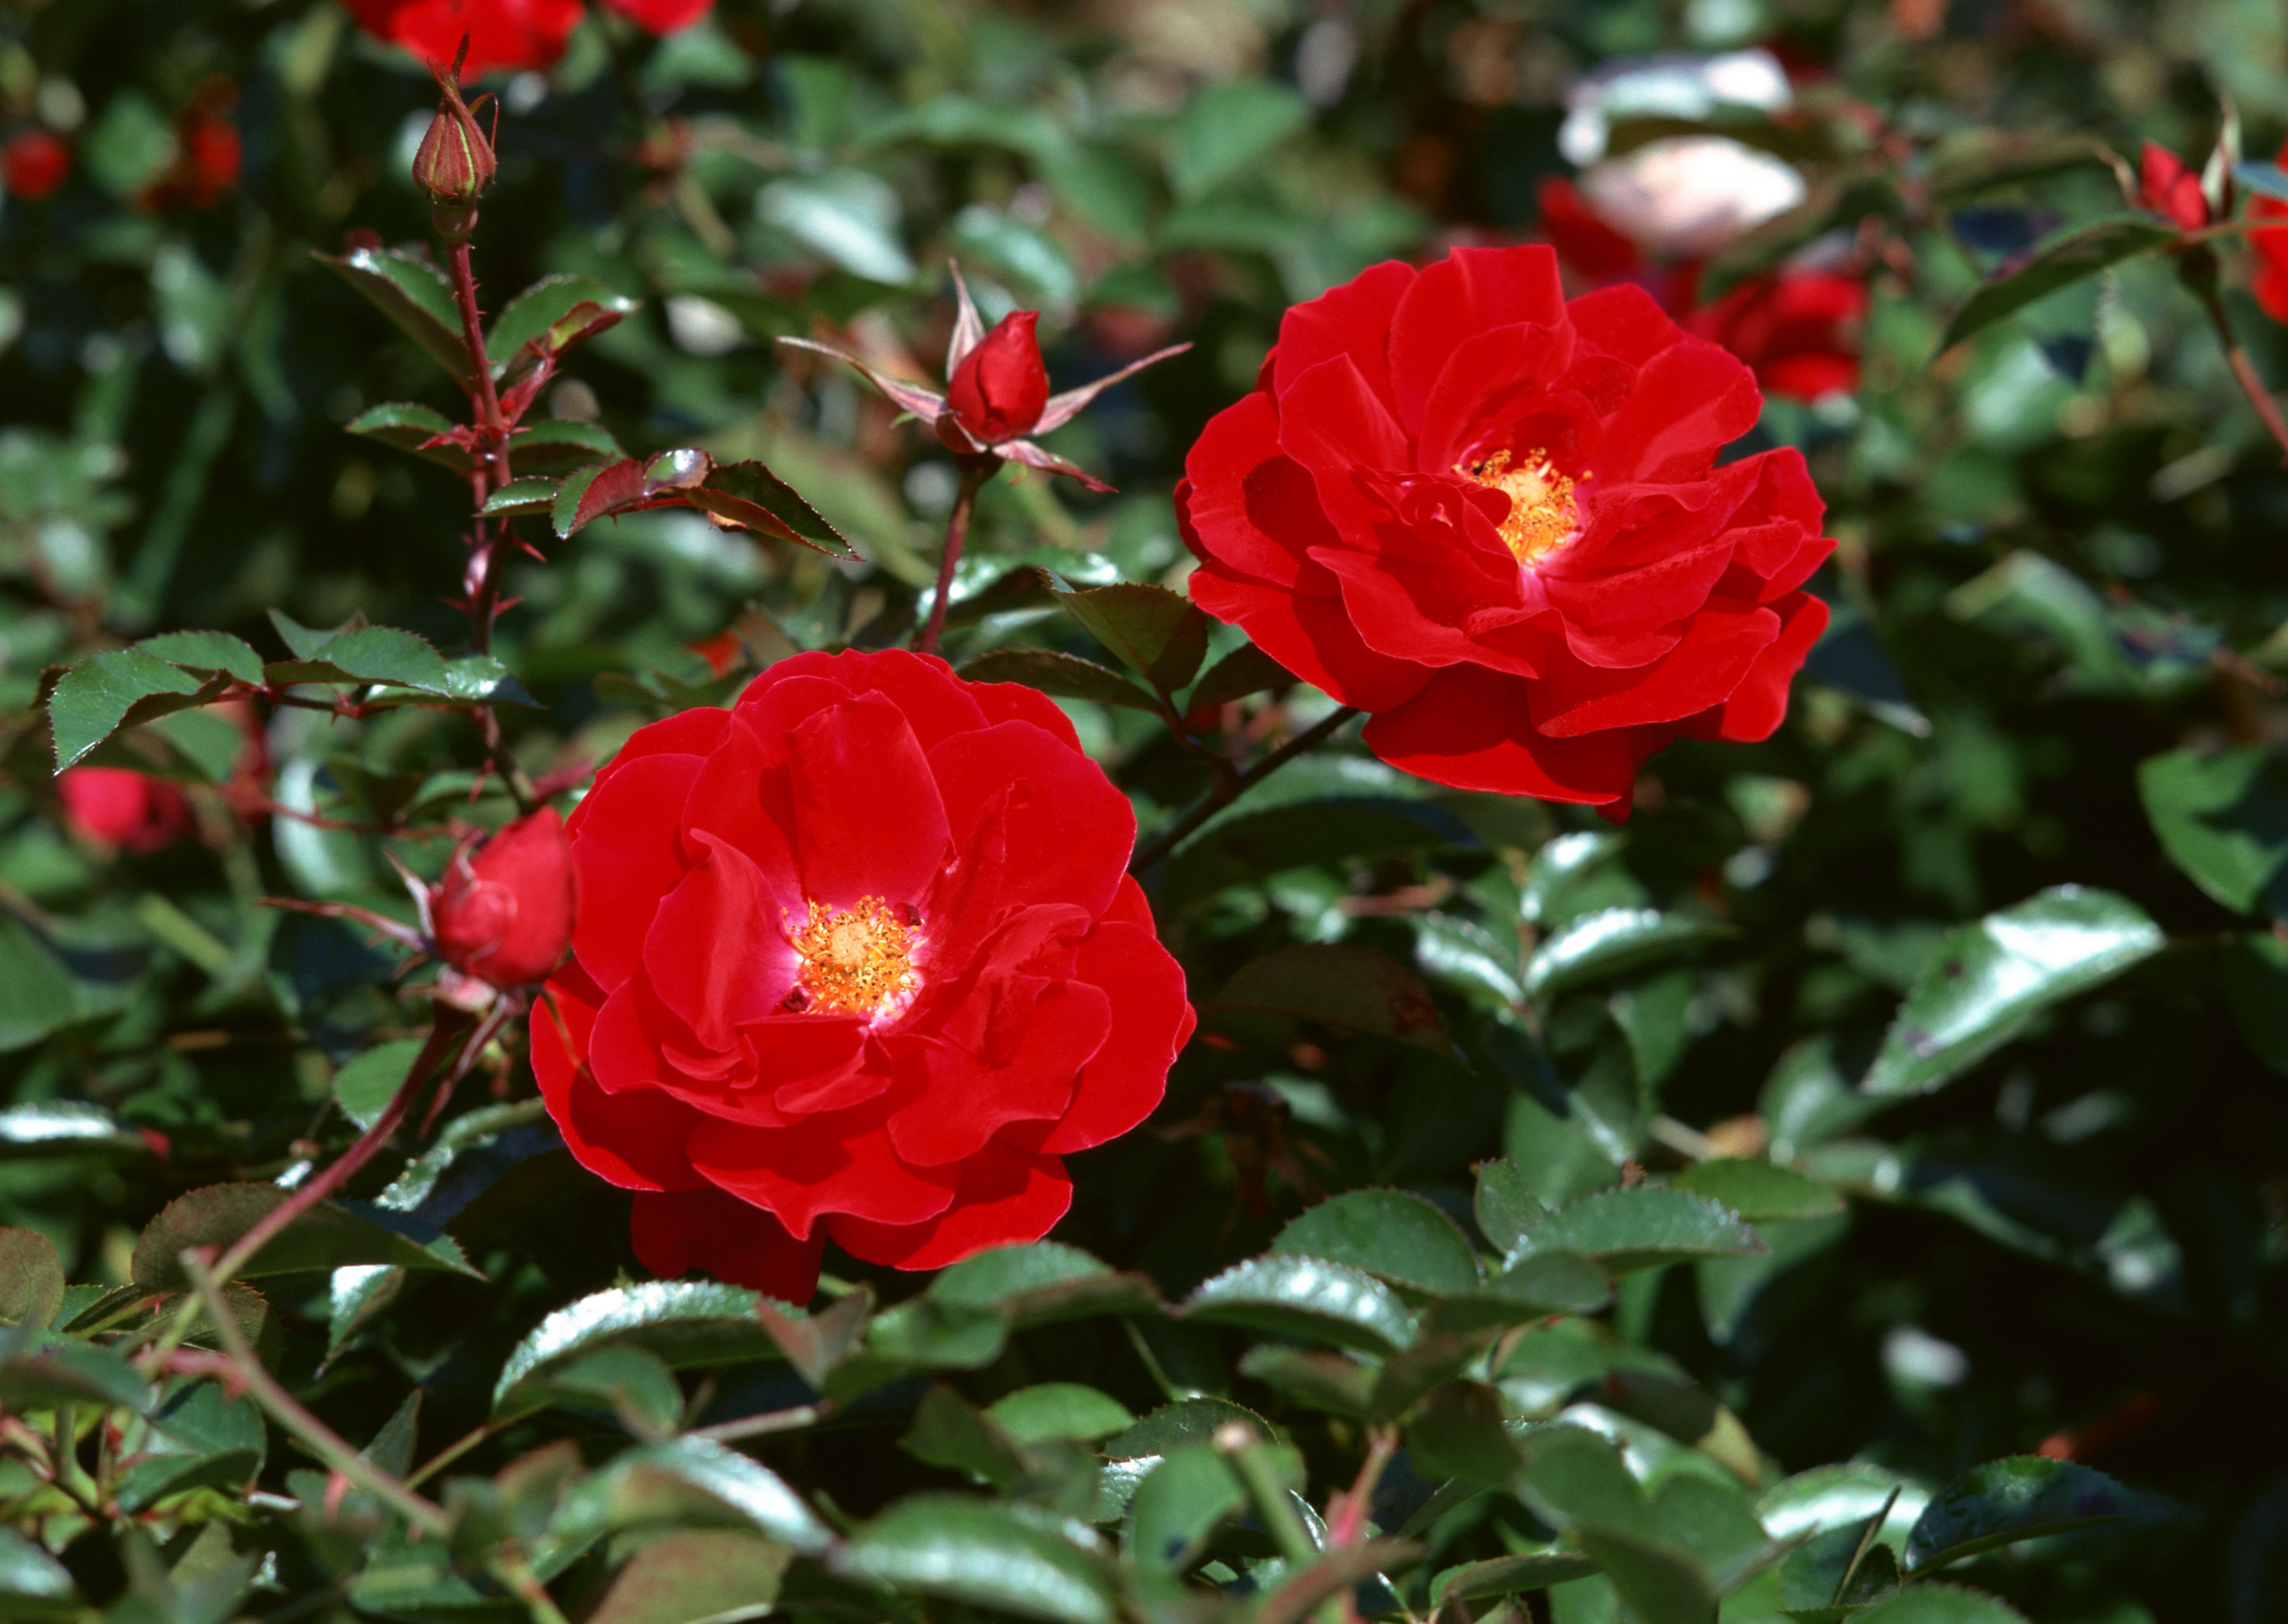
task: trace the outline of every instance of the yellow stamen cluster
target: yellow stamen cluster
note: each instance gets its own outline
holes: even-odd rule
[[[832,909],[814,899],[808,903],[807,917],[789,938],[801,958],[796,993],[786,1002],[793,1010],[833,1014],[874,1014],[883,1012],[919,985],[911,963],[916,935],[910,910],[893,909],[879,898],[869,895],[847,910]]]
[[[1505,448],[1458,471],[1482,486],[1500,491],[1510,498],[1511,511],[1498,527],[1500,536],[1521,564],[1530,568],[1561,548],[1576,535],[1577,514],[1572,479],[1555,473],[1545,454],[1537,451],[1513,465],[1511,452]]]

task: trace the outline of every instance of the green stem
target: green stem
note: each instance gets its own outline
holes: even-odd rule
[[[999,468],[999,459],[988,455],[959,457],[960,486],[949,519],[932,605],[927,620],[913,647],[924,654],[935,654],[948,613],[951,583],[961,557],[976,495],[981,487]]]
[[[1267,1447],[1251,1425],[1236,1421],[1218,1428],[1212,1438],[1216,1449],[1224,1454],[1250,1495],[1259,1517],[1291,1570],[1299,1570],[1317,1559],[1321,1553],[1297,1511],[1291,1495],[1280,1479]]]
[[[1158,862],[1188,836],[1249,788],[1292,759],[1326,741],[1361,711],[1352,707],[1342,707],[1245,771],[1216,784],[1205,796],[1178,820],[1136,851],[1129,866],[1131,873],[1141,873]]]

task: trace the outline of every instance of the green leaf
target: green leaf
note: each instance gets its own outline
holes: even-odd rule
[[[2224,947],[2220,978],[2228,1004],[2250,1047],[2276,1071],[2288,1073],[2288,943],[2269,932],[2251,932]]]
[[[212,630],[185,630],[161,634],[140,640],[133,646],[147,654],[208,676],[225,675],[244,684],[258,685],[262,681],[263,661],[252,646],[232,634]]]
[[[1197,1442],[1172,1449],[1144,1476],[1130,1502],[1124,1529],[1124,1543],[1132,1562],[1149,1571],[1172,1575],[1183,1574],[1199,1561],[1218,1525],[1247,1505],[1248,1493],[1226,1456],[1210,1442]]]
[[[218,694],[226,685],[221,679],[197,677],[146,650],[132,647],[101,652],[72,667],[57,684],[48,701],[57,770],[60,772],[79,761],[115,730],[206,701]]]
[[[231,1398],[218,1382],[178,1380],[171,1383],[140,1430],[126,1433],[120,1454],[125,1463],[117,1494],[123,1510],[139,1513],[164,1498],[202,1487],[227,1486],[234,1493],[243,1493],[261,1470],[266,1454],[267,1431],[262,1410],[250,1397]]]
[[[1993,1596],[1957,1587],[1934,1584],[1918,1584],[1850,1614],[1852,1624],[2027,1624],[2024,1616]]]
[[[2288,858],[2288,764],[2263,749],[2234,749],[2208,754],[2180,749],[2148,758],[2138,769],[2138,784],[2147,814],[2171,860],[2213,899],[2236,912],[2252,913],[2261,902],[2268,914],[2288,913],[2288,877],[2282,873]]]
[[[2014,1036],[2044,1010],[2103,983],[2162,948],[2162,931],[2137,905],[2112,892],[2069,885],[2056,887],[1950,933],[1935,960],[1916,978],[1860,1089],[1869,1096],[1900,1097],[1932,1092]]]
[[[558,487],[551,514],[552,527],[563,539],[606,516],[668,507],[697,508],[725,525],[791,542],[844,558],[855,558],[839,533],[761,463],[749,462],[719,465],[703,451],[684,448],[576,471],[566,476]]]
[[[1004,1316],[1014,1329],[1102,1313],[1155,1310],[1160,1306],[1157,1293],[1144,1276],[1117,1271],[1080,1248],[1046,1240],[988,1248],[943,1271],[933,1279],[926,1294],[933,1302],[957,1310],[990,1311]]]
[[[125,1128],[100,1107],[79,1102],[53,1101],[12,1106],[0,1111],[0,1158],[32,1155],[104,1153],[117,1154],[150,1154],[150,1146],[141,1136]],[[22,966],[5,951],[13,920],[0,920],[0,988],[20,988],[27,984],[16,978]],[[0,1020],[4,1020],[4,993],[0,993]],[[0,1047],[12,1047],[0,1037]],[[69,998],[68,978],[64,996]]]
[[[431,445],[427,442],[451,432],[456,425],[441,413],[422,404],[408,402],[386,402],[369,408],[345,425],[346,432],[405,450],[457,471],[465,471],[471,464],[467,452],[456,445]]]
[[[1416,1325],[1397,1295],[1363,1271],[1322,1259],[1272,1255],[1240,1264],[1204,1282],[1177,1311],[1183,1318],[1330,1343],[1370,1353],[1386,1354],[1412,1344]]]
[[[1476,1256],[1459,1228],[1442,1210],[1419,1196],[1398,1190],[1360,1190],[1339,1194],[1316,1205],[1289,1223],[1272,1243],[1271,1252],[1328,1259],[1362,1269],[1394,1284],[1434,1294],[1468,1292],[1479,1287],[1481,1273]]]
[[[463,380],[470,375],[470,361],[450,289],[443,275],[425,262],[397,250],[359,248],[339,257],[316,253],[312,256],[343,277],[455,378]]]
[[[944,1386],[934,1386],[923,1398],[900,1447],[926,1464],[968,1473],[980,1481],[1005,1491],[1015,1487],[1027,1476],[1028,1465],[1022,1448],[987,1415]]]
[[[706,511],[715,519],[759,534],[792,540],[820,551],[847,559],[858,557],[844,536],[806,500],[759,460],[716,464],[701,486],[683,490],[681,503]]]
[[[1900,1571],[1893,1548],[1879,1541],[1881,1512],[1866,1518],[1820,1532],[1800,1544],[1781,1563],[1777,1577],[1781,1606],[1794,1615],[1807,1611],[1868,1604],[1900,1588]]]
[[[552,513],[558,488],[557,480],[538,477],[520,477],[492,492],[479,511],[481,516],[495,517],[507,515]]]
[[[1615,1443],[1579,1425],[1561,1423],[1529,1429],[1523,1436],[1527,1461],[1526,1472],[1520,1487],[1529,1506],[1553,1525],[1569,1526],[1590,1523],[1623,1527],[1640,1526],[1648,1512],[1642,1490],[1629,1472]]]
[[[1299,679],[1254,644],[1245,644],[1220,659],[1202,676],[1185,701],[1187,711],[1196,711],[1221,705],[1255,693],[1291,685]]]
[[[1443,1570],[1433,1580],[1430,1593],[1434,1609],[1449,1601],[1475,1600],[1541,1589],[1599,1572],[1597,1565],[1585,1555],[1552,1547],[1466,1564]]]
[[[830,1570],[847,1580],[890,1590],[938,1596],[987,1610],[1066,1624],[1114,1624],[1121,1614],[1110,1565],[1101,1557],[1009,1508],[944,1493],[910,1496],[859,1529],[827,1558]]]
[[[140,1413],[150,1406],[150,1385],[121,1354],[86,1341],[36,1333],[11,1339],[15,1350],[0,1361],[0,1405],[19,1413],[70,1403],[123,1407]]]
[[[1645,1624],[1712,1624],[1717,1615],[1719,1591],[1704,1566],[1689,1552],[1659,1537],[1625,1527],[1583,1524],[1576,1531],[1584,1550],[1610,1579],[1617,1591]]]
[[[439,1237],[426,1243],[337,1203],[322,1202],[289,1224],[240,1269],[239,1279],[369,1264],[449,1271],[481,1279],[448,1238]],[[179,1256],[191,1246],[227,1248],[290,1197],[289,1192],[271,1184],[242,1183],[210,1185],[179,1197],[151,1220],[136,1240],[130,1271],[133,1283],[149,1289],[180,1289],[189,1284]]]
[[[61,1260],[52,1242],[44,1233],[25,1228],[0,1227],[0,1321],[36,1328],[47,1327],[62,1306],[67,1284]]]
[[[655,1438],[674,1431],[684,1412],[684,1394],[664,1360],[632,1343],[606,1344],[571,1361],[552,1365],[544,1373],[527,1379],[519,1388],[518,1405],[608,1410],[640,1437]]]
[[[769,1536],[798,1553],[815,1555],[832,1544],[833,1533],[783,1478],[759,1462],[709,1438],[688,1437],[625,1451],[576,1485],[560,1503],[551,1532],[568,1542],[580,1543],[608,1533],[652,1527],[714,1526],[751,1529]]]
[[[521,1406],[520,1385],[602,1347],[627,1343],[655,1354],[677,1369],[779,1357],[777,1346],[755,1315],[759,1295],[744,1288],[706,1282],[656,1281],[592,1294],[548,1315],[511,1353],[495,1386],[494,1410],[498,1414]],[[776,1312],[791,1318],[800,1311],[774,1303]]]
[[[2078,1463],[2029,1455],[2012,1457],[1982,1464],[1948,1483],[1932,1499],[1909,1533],[1904,1554],[1910,1573],[1919,1576],[1977,1553],[2028,1540],[2120,1521],[2149,1525],[2169,1514],[2165,1502],[2127,1488],[2105,1475]]]
[[[735,1529],[694,1529],[669,1532],[643,1544],[619,1567],[601,1601],[585,1617],[584,1624],[719,1624],[767,1615],[771,1611],[791,1553],[781,1543]]]
[[[1191,201],[1256,166],[1272,149],[1309,125],[1310,106],[1292,87],[1260,78],[1238,78],[1212,83],[1195,97],[1180,115],[1171,137],[1167,162],[1170,184],[1179,198]]]
[[[1122,1403],[1093,1387],[1070,1382],[1046,1382],[1022,1388],[997,1399],[985,1413],[1016,1442],[1025,1446],[1056,1438],[1093,1442],[1134,1425],[1136,1418]]]
[[[2125,260],[2161,250],[2177,242],[2178,230],[2140,213],[2110,217],[2050,238],[2025,259],[1990,277],[1975,290],[1951,319],[1935,353],[1941,353],[2035,301]]]
[[[1516,1250],[1520,1242],[1549,1216],[1550,1208],[1534,1195],[1529,1179],[1515,1162],[1505,1158],[1480,1162],[1474,1170],[1475,1184],[1473,1210],[1480,1229],[1489,1241],[1505,1256]]]
[[[310,662],[325,664],[360,681],[389,683],[441,693],[448,691],[447,665],[435,648],[417,634],[392,627],[367,626],[333,637],[314,649],[308,656]]]
[[[1608,907],[1572,919],[1537,947],[1523,969],[1522,982],[1526,995],[1538,1003],[1572,988],[1627,971],[1733,934],[1721,922],[1648,908]]]
[[[1667,1186],[1712,1199],[1751,1223],[1836,1214],[1843,1209],[1843,1201],[1830,1188],[1806,1176],[1764,1161],[1720,1157],[1698,1163],[1671,1176]]]
[[[1239,1373],[1280,1390],[1294,1401],[1339,1414],[1364,1419],[1372,1416],[1378,1372],[1374,1365],[1347,1355],[1266,1343],[1251,1349],[1240,1359]]]
[[[1151,696],[1110,669],[1074,655],[1045,649],[1013,648],[993,651],[965,663],[958,670],[964,679],[981,682],[1014,682],[1053,695],[1127,707],[1156,715],[1159,709]]]
[[[0,914],[0,1053],[20,1050],[42,1041],[84,1014],[80,984],[48,939],[10,914]],[[0,1157],[73,1153],[81,1150],[139,1151],[145,1147],[136,1136],[123,1133],[99,1108],[64,1101],[0,1110]]]
[[[1159,1457],[1171,1453],[1184,1444],[1208,1441],[1218,1429],[1234,1421],[1248,1423],[1266,1440],[1275,1438],[1276,1432],[1264,1418],[1244,1406],[1222,1398],[1202,1397],[1180,1400],[1155,1409],[1102,1446],[1101,1453],[1115,1462]]]
[[[556,475],[592,464],[624,460],[626,455],[608,429],[595,422],[558,418],[528,424],[515,435],[511,446],[512,458],[520,483],[525,475]]]
[[[624,297],[600,281],[576,275],[558,273],[544,276],[519,293],[501,312],[486,336],[487,354],[497,376],[504,383],[531,370],[537,358],[523,347],[528,345],[552,359],[576,344],[609,329],[641,307],[641,301]]]
[[[1744,1223],[1714,1201],[1680,1190],[1644,1187],[1601,1191],[1558,1209],[1532,1231],[1524,1243],[1527,1256],[1554,1250],[1581,1254],[1616,1276],[1663,1264],[1703,1257],[1744,1256],[1763,1251],[1762,1242]]]
[[[899,198],[890,184],[864,170],[845,168],[799,178],[787,177],[767,185],[756,199],[759,218],[792,236],[806,248],[854,275],[880,283],[903,287],[914,281],[918,270],[897,235]]]
[[[1317,1021],[1357,1033],[1393,1038],[1450,1058],[1454,1049],[1424,983],[1410,970],[1374,949],[1347,944],[1290,944],[1258,958],[1236,971],[1206,1008],[1211,1010],[1259,1011]]]
[[[338,1069],[332,1081],[333,1094],[346,1114],[361,1129],[369,1128],[405,1081],[413,1065],[425,1046],[425,1040],[418,1037],[393,1041],[358,1056]]]
[[[1525,1462],[1521,1450],[1505,1428],[1502,1395],[1481,1382],[1455,1381],[1438,1387],[1406,1431],[1414,1470],[1430,1479],[1454,1477],[1485,1487],[1505,1487],[1512,1482]]]
[[[0,1613],[11,1619],[36,1620],[69,1618],[81,1612],[83,1604],[68,1570],[37,1544],[12,1528],[0,1527]]]
[[[1612,1298],[1605,1271],[1585,1257],[1566,1250],[1533,1251],[1471,1291],[1446,1297],[1428,1310],[1424,1324],[1443,1334],[1524,1324],[1558,1313],[1586,1314],[1601,1311]]]
[[[1172,694],[1194,678],[1206,653],[1211,620],[1186,597],[1156,585],[1124,582],[1106,586],[1055,591],[1058,602],[1095,638],[1163,694]]]

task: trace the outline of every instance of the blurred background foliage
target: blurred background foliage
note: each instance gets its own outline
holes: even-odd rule
[[[1181,583],[1170,490],[1199,425],[1251,384],[1284,309],[1384,257],[1532,238],[1572,85],[1614,59],[1765,45],[1791,71],[1794,108],[1725,126],[1806,177],[1798,242],[1839,229],[1869,285],[1856,393],[1771,403],[1758,439],[1807,449],[1841,546],[1816,586],[1838,612],[1778,736],[1756,748],[1679,745],[1654,761],[1625,829],[1566,810],[1438,791],[1339,749],[1290,767],[1183,848],[1155,878],[1155,906],[1209,1018],[1148,1128],[1085,1159],[1066,1239],[1181,1296],[1330,1192],[1399,1184],[1473,1224],[1471,1165],[1503,1154],[1552,1203],[1720,1154],[1785,1160],[1850,1196],[1847,1211],[1762,1224],[1770,1254],[1632,1272],[1604,1321],[1633,1359],[1700,1382],[1781,1471],[1858,1459],[1934,1486],[1981,1461],[2033,1451],[2091,1462],[2180,1509],[2163,1532],[1984,1559],[1974,1577],[2044,1620],[2288,1617],[2287,953],[2272,921],[2288,903],[2286,475],[2169,257],[2149,253],[2055,292],[1939,354],[1949,315],[2032,242],[2124,207],[2101,154],[2155,139],[2200,164],[2229,97],[2254,155],[2288,132],[2288,13],[2271,0],[1108,0],[1091,4],[725,0],[663,40],[598,12],[551,71],[499,75],[501,174],[476,245],[489,307],[544,273],[577,273],[645,303],[576,357],[544,410],[601,425],[632,454],[684,445],[766,461],[846,533],[866,562],[846,566],[659,511],[600,525],[517,566],[495,649],[541,704],[505,721],[536,775],[604,758],[632,729],[792,650],[902,636],[957,482],[950,456],[846,372],[771,343],[811,335],[928,379],[950,331],[949,257],[991,317],[1038,307],[1053,376],[1070,385],[1178,338],[1196,347],[1121,388],[1050,443],[1121,488],[1101,499],[1013,469],[984,493],[948,653],[1037,645],[1106,658],[1020,571]],[[406,166],[433,102],[426,75],[327,0],[12,0],[0,9],[0,134],[60,142],[68,170],[53,185],[15,147],[0,242],[0,689],[8,716],[0,810],[0,1219],[51,1237],[75,1282],[127,1281],[135,1233],[174,1195],[222,1178],[272,1178],[341,1138],[361,1056],[418,1030],[383,957],[342,925],[254,907],[270,892],[406,910],[374,836],[262,813],[266,804],[401,829],[392,848],[433,873],[469,780],[466,721],[414,709],[349,723],[282,709],[255,743],[202,712],[115,739],[99,757],[181,784],[180,838],[111,850],[64,816],[38,705],[45,669],[163,628],[219,627],[278,654],[269,608],[321,628],[355,614],[454,643],[463,482],[344,426],[380,402],[455,403],[425,359],[311,254],[428,240]],[[426,1454],[482,1419],[500,1362],[547,1310],[640,1274],[615,1195],[568,1168],[528,1110],[494,1135],[455,1235],[493,1283],[428,1274],[345,1319],[323,1275],[286,1277],[271,1326],[291,1386],[353,1440],[372,1438],[418,1384]],[[2102,936],[2119,963],[2036,989],[1923,1071],[1899,999],[1939,1000],[1983,937],[1948,932],[2062,885],[2102,888],[2125,913],[2038,915],[2027,931]],[[1410,970],[1460,1054],[1347,1026],[1324,1001],[1293,1019],[1215,1008],[1228,977],[1291,943],[1371,948]],[[979,1403],[1052,1374],[1096,1382],[1140,1413],[1182,1385],[1095,1326],[1040,1332],[965,1381]],[[1084,737],[1154,827],[1206,782],[1148,710],[1073,703]],[[895,1427],[859,1427],[767,1458],[859,1516],[921,1481]],[[1353,1437],[1228,1371],[1221,1388],[1297,1428],[1316,1482],[1347,1480]],[[2264,376],[2288,381],[2288,332],[2257,310],[2228,241],[2223,304]],[[1601,957],[1540,951],[1611,909],[1659,927]],[[1307,723],[1328,701],[1299,690],[1231,711],[1234,734]],[[530,1073],[503,1052],[478,1110],[524,1110]],[[128,1581],[75,1546],[74,1577],[99,1602]],[[1440,1534],[1460,1561],[1501,1547],[1466,1519]],[[547,1433],[488,1441],[488,1470]]]

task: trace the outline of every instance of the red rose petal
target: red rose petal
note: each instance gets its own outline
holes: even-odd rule
[[[1302,583],[1307,589],[1324,582],[1324,590],[1289,590],[1270,583],[1240,578],[1210,565],[1188,578],[1188,589],[1204,611],[1244,627],[1250,637],[1280,664],[1347,704],[1372,711],[1392,709],[1417,693],[1430,676],[1429,669],[1411,661],[1395,659],[1366,647],[1340,595],[1339,582],[1322,566],[1314,564]]]
[[[1055,1154],[1089,1148],[1128,1131],[1146,1118],[1163,1098],[1167,1073],[1195,1024],[1181,969],[1147,928],[1111,923],[1100,924],[1082,947],[1075,977],[1120,994],[1109,1002],[1110,1034],[1083,1069],[1069,1108],[1035,1148]]]
[[[848,1112],[823,1113],[789,1128],[763,1129],[710,1120],[694,1129],[687,1145],[692,1164],[710,1182],[775,1214],[798,1239],[807,1240],[821,1215],[846,1214],[881,1224],[912,1224],[937,1216],[951,1203],[963,1170],[958,1167],[916,1169],[897,1158],[881,1125],[886,1106],[879,1101]]]
[[[1280,451],[1278,418],[1267,396],[1252,393],[1212,420],[1187,457],[1187,484],[1179,492],[1178,508],[1198,551],[1239,572],[1293,586],[1309,547],[1339,544],[1340,538],[1322,511],[1309,471]]]
[[[950,855],[950,836],[936,780],[904,714],[885,697],[871,695],[847,700],[806,718],[790,734],[797,859],[808,899],[844,909],[871,895],[894,905],[915,903],[926,896]]]
[[[806,898],[789,839],[795,822],[792,791],[783,742],[767,741],[746,713],[735,712],[720,742],[696,775],[682,803],[682,858],[687,867],[703,861],[707,848],[701,836],[716,838],[741,852],[755,865],[766,890],[790,913],[804,913]]]
[[[1304,371],[1337,355],[1348,356],[1371,391],[1394,408],[1387,349],[1394,315],[1418,273],[1398,261],[1386,261],[1366,269],[1349,282],[1290,309],[1283,317],[1271,363],[1272,392],[1283,393]]]
[[[1569,661],[1559,662],[1528,694],[1529,709],[1538,732],[1553,737],[1567,738],[1681,719],[1724,701],[1742,680],[1757,656],[1778,637],[1781,622],[1769,609],[1712,603],[1696,614],[1674,648],[1656,663],[1631,669],[1601,668]]]
[[[834,675],[854,694],[877,691],[891,700],[904,715],[924,752],[948,737],[1011,717],[989,711],[985,685],[968,683],[956,676],[949,664],[935,655],[910,654],[902,651],[872,654],[853,650],[835,656]],[[1047,709],[1055,713],[1054,703],[1038,692],[1018,685],[998,685],[1033,695]],[[1064,728],[1071,725],[1056,713]]]
[[[1552,392],[1574,358],[1575,337],[1569,325],[1553,326],[1512,325],[1480,334],[1471,343],[1456,350],[1439,376],[1425,404],[1418,438],[1418,466],[1426,471],[1451,471],[1496,449],[1546,453],[1562,468],[1579,454],[1571,445],[1519,444],[1519,421],[1537,416],[1533,396]]]
[[[768,1017],[794,988],[799,957],[788,939],[788,908],[745,853],[711,835],[695,832],[693,838],[710,853],[661,903],[643,947],[645,977],[662,1001],[681,1018],[705,1049],[719,1052],[734,1047],[735,1026]]]
[[[1688,340],[1664,350],[1646,363],[1627,401],[1604,424],[1604,440],[1593,458],[1592,470],[1601,479],[1626,482],[1672,482],[1701,479],[1710,471],[1719,450],[1754,428],[1760,414],[1760,401],[1751,369],[1715,345]]]
[[[918,1167],[935,1167],[968,1159],[1004,1127],[1018,1122],[1054,1121],[1068,1112],[1083,1067],[1103,1048],[1114,1024],[1111,999],[1102,988],[1082,980],[1050,985],[1024,1013],[1014,1050],[1005,1055],[979,1054],[954,1042],[933,1041],[916,1050],[927,1085],[918,1097],[894,1108],[886,1121],[890,1139],[901,1160]]]
[[[772,1215],[710,1186],[688,1192],[636,1194],[631,1215],[631,1237],[638,1259],[655,1275],[671,1279],[695,1269],[796,1306],[806,1304],[815,1293],[824,1236],[817,1234],[798,1242]]]
[[[1790,684],[1830,621],[1829,606],[1811,594],[1799,592],[1769,606],[1784,618],[1779,637],[1760,653],[1725,704],[1714,736],[1734,741],[1756,742],[1770,737],[1784,717]]]
[[[1015,1150],[996,1142],[968,1163],[956,1202],[931,1221],[900,1226],[849,1216],[832,1216],[826,1220],[828,1234],[844,1249],[864,1261],[911,1270],[940,1268],[995,1245],[1029,1243],[1045,1236],[1070,1208],[1071,1183],[1058,1157]]]
[[[580,905],[573,936],[574,953],[584,969],[608,990],[624,983],[640,963],[643,943],[662,899],[679,882],[685,871],[673,812],[680,808],[702,770],[703,758],[683,754],[660,754],[616,761],[576,808],[569,823]]]
[[[1021,785],[1025,794],[1009,798],[1006,829],[1010,869],[1003,877],[1001,896],[1004,902],[1069,903],[1100,915],[1124,875],[1135,838],[1135,814],[1125,796],[1111,784],[1100,766],[1052,735],[1026,723],[1006,723],[946,741],[928,758],[957,850],[967,851],[973,833],[1001,790]]]
[[[688,1108],[655,1093],[611,1097],[597,1087],[582,1065],[601,994],[575,966],[559,972],[535,1005],[529,1021],[530,1056],[544,1100],[576,1160],[608,1182],[631,1189],[693,1188],[701,1183],[684,1155],[684,1143],[696,1119]]]
[[[1488,330],[1524,323],[1553,328],[1566,321],[1566,306],[1555,253],[1544,245],[1505,249],[1456,248],[1443,259],[1423,270],[1407,289],[1393,313],[1389,331],[1392,394],[1400,421],[1411,430],[1422,424],[1426,404],[1451,356],[1480,340]]]
[[[1454,666],[1439,672],[1412,701],[1369,721],[1362,736],[1379,758],[1403,771],[1449,786],[1580,804],[1614,802],[1626,798],[1634,782],[1638,761],[1624,737],[1610,732],[1568,739],[1547,738],[1534,728],[1527,702],[1530,683],[1472,666]]]

